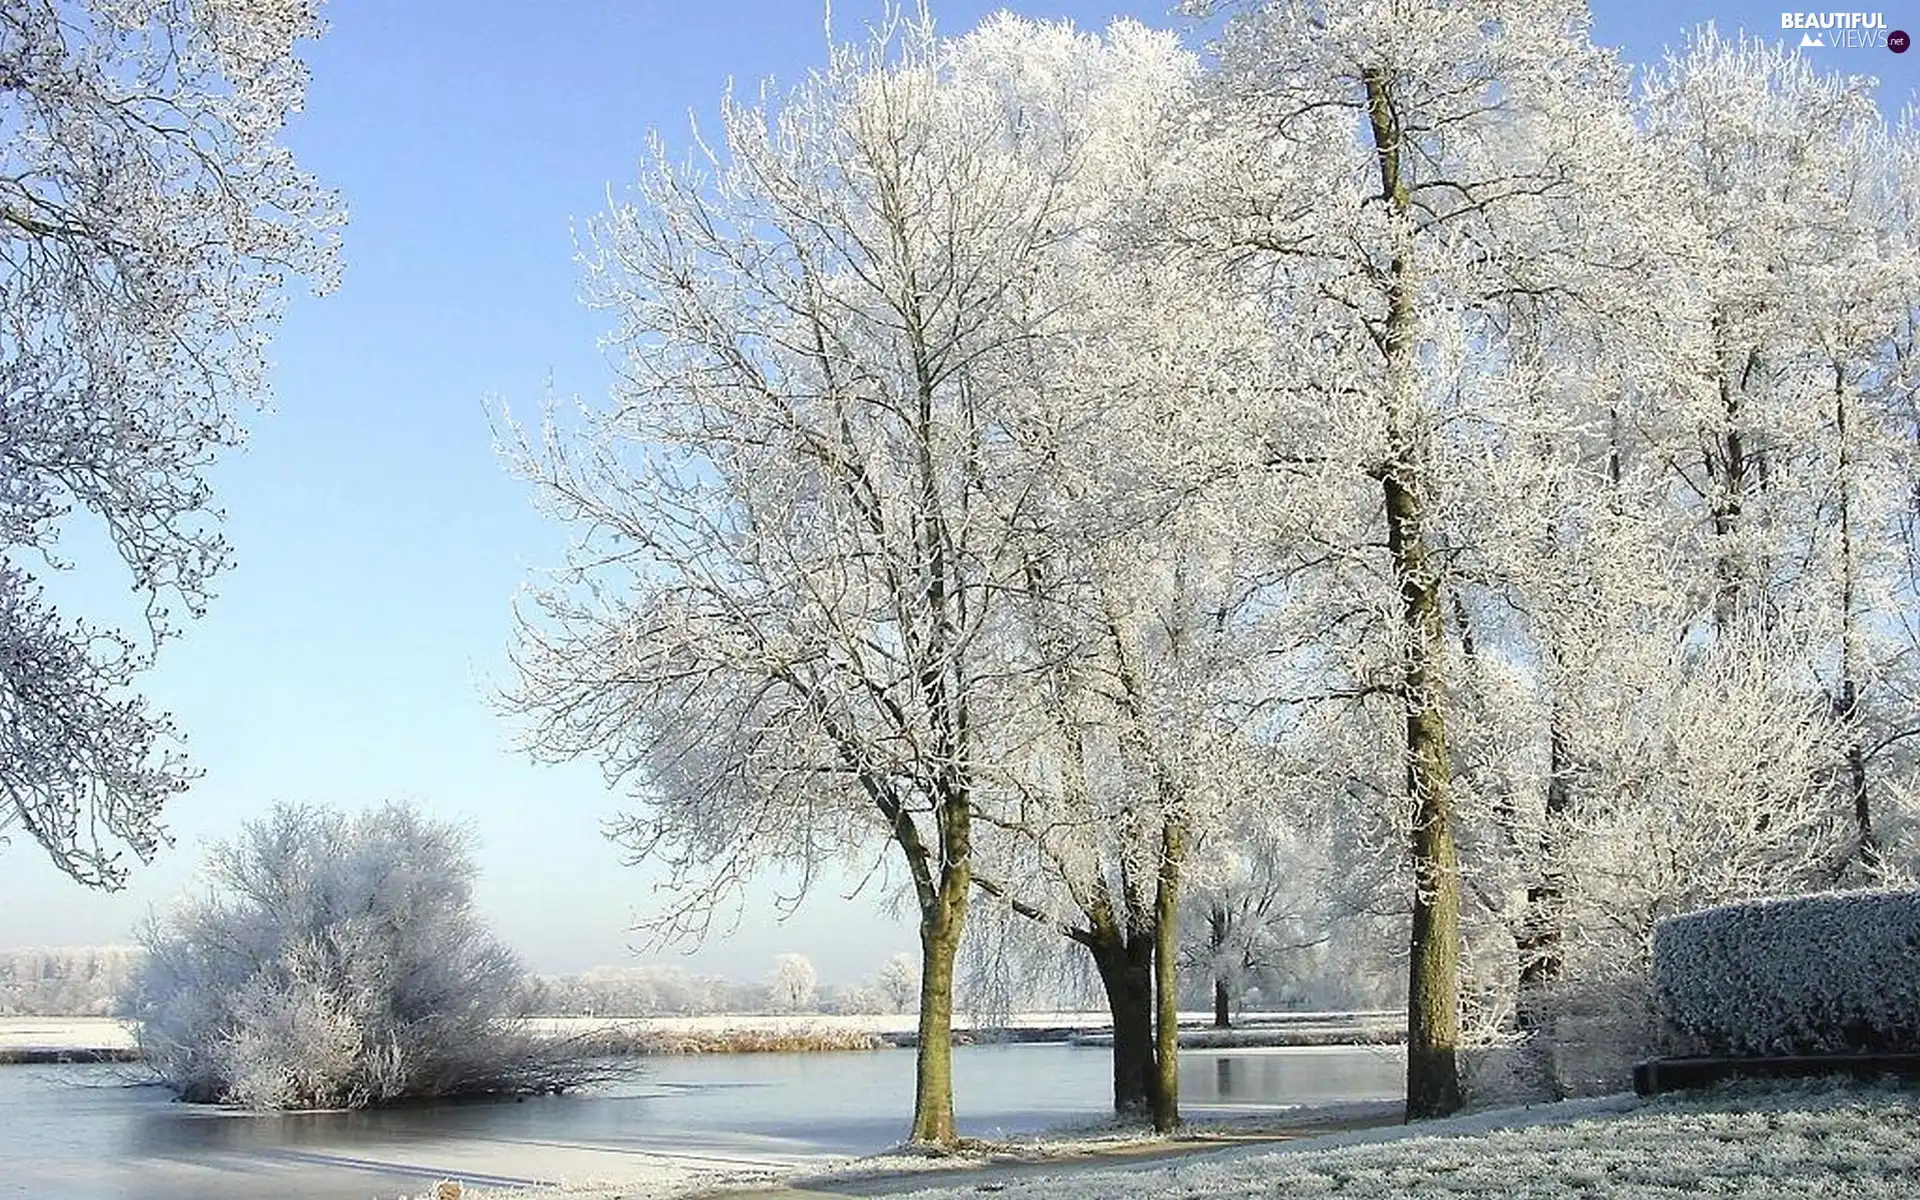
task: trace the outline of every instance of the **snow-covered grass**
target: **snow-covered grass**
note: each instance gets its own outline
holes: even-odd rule
[[[106,1017],[10,1017],[0,1017],[0,1050],[17,1049],[60,1050],[131,1049],[136,1045],[132,1027],[128,1022]]]
[[[1098,1197],[1192,1198],[1278,1196],[1294,1200],[1321,1196],[1387,1200],[1651,1200],[1719,1194],[1751,1200],[1910,1199],[1920,1191],[1920,1098],[1908,1091],[1823,1088],[1785,1091],[1744,1088],[1697,1099],[1638,1102],[1622,1097],[1494,1113],[1431,1125],[1367,1131],[1126,1171],[1091,1171],[1070,1177],[1009,1179],[998,1196],[1058,1200]],[[957,1200],[972,1189],[924,1193],[925,1200]]]
[[[1093,1165],[989,1166],[923,1189],[910,1170],[955,1165],[965,1160],[886,1156],[838,1165],[829,1175],[899,1173],[897,1191],[924,1200],[977,1200],[983,1187],[1001,1200],[1187,1200],[1268,1197],[1356,1200],[1663,1200],[1716,1195],[1752,1200],[1911,1200],[1920,1194],[1920,1091],[1815,1082],[1798,1086],[1741,1084],[1698,1096],[1645,1100],[1620,1096],[1493,1112],[1414,1126],[1392,1126],[1117,1167],[1095,1159]],[[726,1181],[719,1173],[700,1179],[656,1177],[538,1192],[486,1193],[469,1189],[468,1198],[513,1196],[514,1200],[646,1200],[707,1191]],[[767,1180],[755,1171],[730,1180],[748,1188]],[[1112,1151],[1111,1140],[1083,1148]],[[815,1172],[804,1181],[817,1188],[823,1176]]]

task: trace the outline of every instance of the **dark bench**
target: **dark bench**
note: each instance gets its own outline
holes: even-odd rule
[[[1892,1075],[1911,1080],[1920,1080],[1920,1053],[1813,1055],[1765,1057],[1711,1057],[1654,1059],[1634,1066],[1634,1087],[1637,1094],[1645,1096],[1707,1086],[1735,1078],[1790,1078],[1842,1074],[1864,1079]]]

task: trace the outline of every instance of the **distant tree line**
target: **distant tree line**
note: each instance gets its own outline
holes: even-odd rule
[[[140,960],[140,951],[135,947],[109,946],[18,949],[0,952],[0,1016],[110,1016]]]
[[[812,984],[802,1000],[781,999],[774,974],[763,980],[745,980],[692,972],[681,966],[652,964],[593,968],[583,972],[529,977],[526,984],[526,1008],[537,1015],[631,1017],[814,1012],[825,1014],[875,1014],[911,1012],[917,1001],[917,966],[908,954],[888,958],[873,975],[852,984]],[[136,946],[83,946],[0,950],[0,1016],[113,1016],[144,956]],[[808,964],[803,955],[782,955],[782,963]]]
[[[739,980],[717,975],[695,973],[676,965],[650,964],[594,968],[583,972],[535,977],[529,982],[530,1010],[540,1015],[565,1016],[634,1017],[813,1012],[824,1014],[881,1014],[913,1011],[918,995],[917,964],[910,954],[895,955],[864,981],[846,984],[818,984],[810,962],[800,954],[785,954],[765,980]]]

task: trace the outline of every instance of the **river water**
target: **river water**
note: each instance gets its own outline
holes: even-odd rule
[[[174,1103],[162,1089],[131,1085],[130,1067],[0,1066],[0,1197],[60,1200],[362,1200],[423,1193],[440,1177],[499,1187],[628,1178],[658,1172],[761,1162],[798,1168],[836,1155],[877,1153],[903,1138],[911,1109],[913,1055],[905,1050],[855,1053],[767,1054],[650,1058],[634,1080],[579,1095],[354,1113],[250,1114]],[[1404,1068],[1398,1047],[1183,1051],[1183,1110],[1188,1116],[1398,1097]],[[957,1047],[954,1064],[957,1114],[965,1135],[990,1136],[1100,1119],[1110,1106],[1110,1057],[1103,1049],[1057,1045]]]

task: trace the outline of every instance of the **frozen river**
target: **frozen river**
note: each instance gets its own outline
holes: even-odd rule
[[[627,1083],[576,1096],[355,1113],[241,1114],[173,1103],[162,1090],[127,1085],[128,1067],[0,1066],[0,1196],[77,1200],[360,1200],[426,1192],[439,1177],[500,1186],[616,1179],[750,1163],[803,1166],[837,1156],[879,1152],[903,1138],[910,1114],[913,1055],[906,1050],[855,1053],[730,1055],[647,1058],[643,1075]],[[1403,1066],[1398,1047],[1195,1051],[1182,1053],[1183,1109],[1190,1115],[1399,1096]],[[1104,1116],[1111,1101],[1107,1051],[1061,1045],[959,1047],[955,1052],[956,1105],[964,1134],[977,1136],[1027,1131]]]

